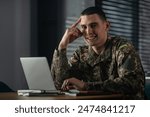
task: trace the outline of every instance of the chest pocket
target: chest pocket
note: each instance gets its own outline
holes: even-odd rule
[[[112,68],[110,67],[112,67],[111,64],[111,60],[107,60],[107,61],[100,62],[99,68],[100,70],[100,77],[102,81],[104,81],[108,79],[109,79],[110,75],[110,72]]]

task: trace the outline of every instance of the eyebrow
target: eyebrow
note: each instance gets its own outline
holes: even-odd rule
[[[91,22],[93,23],[89,23],[88,25],[99,24],[96,22]],[[80,24],[81,26],[85,26],[85,24]]]

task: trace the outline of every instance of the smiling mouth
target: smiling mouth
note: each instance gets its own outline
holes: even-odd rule
[[[90,41],[97,39],[97,36],[93,36],[91,37],[86,37],[87,40],[92,40]]]

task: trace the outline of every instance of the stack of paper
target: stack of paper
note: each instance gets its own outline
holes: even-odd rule
[[[19,96],[39,96],[37,95],[41,96],[44,95],[42,96],[47,95],[58,95],[62,94],[61,91],[57,90],[18,90],[17,93]]]

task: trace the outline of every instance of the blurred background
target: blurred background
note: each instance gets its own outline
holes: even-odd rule
[[[40,56],[47,56],[50,66],[51,63],[53,52],[57,46],[66,28],[68,27],[76,21],[80,15],[80,12],[84,9],[90,6],[98,6],[102,8],[105,12],[107,17],[111,24],[111,27],[109,33],[112,35],[119,35],[127,39],[132,41],[136,48],[139,53],[145,71],[146,79],[150,79],[150,30],[150,0],[0,0],[0,80],[6,84],[14,90],[28,88],[25,78],[20,62],[19,58],[25,56],[29,57]],[[82,45],[84,43],[82,38],[77,40],[73,43],[69,45],[68,53],[68,57],[70,57],[72,52],[75,50],[78,45]],[[146,89],[150,90],[150,86],[146,85]]]

